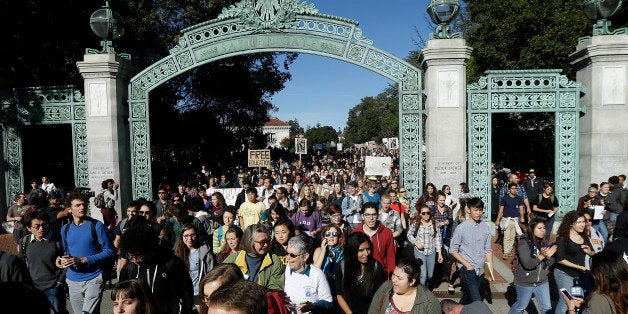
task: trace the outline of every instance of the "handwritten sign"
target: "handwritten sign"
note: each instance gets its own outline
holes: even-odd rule
[[[381,157],[365,156],[365,175],[373,175],[390,176],[390,167],[392,163],[391,157]]]
[[[260,167],[271,168],[271,157],[270,150],[266,149],[262,150],[248,150],[248,166],[253,168]]]

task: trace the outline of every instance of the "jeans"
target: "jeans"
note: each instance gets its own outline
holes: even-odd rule
[[[68,313],[66,306],[66,301],[65,292],[62,287],[56,287],[54,288],[47,289],[43,291],[55,312],[60,314],[64,313]]]
[[[469,304],[475,301],[482,301],[480,293],[480,285],[484,274],[478,276],[475,272],[475,270],[467,270],[463,265],[459,270],[461,281],[462,290],[463,294],[459,302],[464,305]]]
[[[515,284],[517,295],[517,301],[512,306],[508,314],[518,314],[522,313],[527,307],[531,299],[533,293],[540,307],[540,313],[545,314],[551,314],[552,310],[549,289],[549,281],[535,287],[526,287]]]
[[[432,252],[431,254],[427,255],[420,252],[418,248],[414,247],[414,254],[415,258],[420,259],[422,262],[420,270],[420,283],[425,286],[427,278],[431,278],[433,274],[434,268],[435,266],[436,252]]]
[[[608,236],[609,236],[607,227],[603,220],[598,220],[591,226],[601,234],[603,238],[605,243],[608,243]]]
[[[555,214],[551,216],[553,217],[547,218],[549,219],[545,222],[546,234],[546,239],[550,240],[550,237],[553,227],[556,215]]]
[[[573,286],[573,279],[575,278],[556,268],[554,271],[554,276],[556,283],[557,289],[564,288],[568,290]],[[555,309],[555,314],[564,314],[568,308],[559,290],[558,295],[558,302]]]
[[[69,279],[65,279],[68,285],[71,305],[74,313],[87,313],[100,314],[100,306],[104,285],[103,277],[102,273],[97,276],[87,281],[76,282]]]

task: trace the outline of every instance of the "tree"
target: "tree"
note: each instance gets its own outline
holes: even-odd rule
[[[366,97],[362,99],[360,103],[351,109],[348,114],[347,127],[345,130],[345,141],[350,144],[355,143],[361,143],[373,140],[380,142],[382,137],[397,137],[399,125],[398,116],[398,91],[397,86],[391,85],[383,92],[374,97]]]
[[[175,174],[182,165],[206,163],[215,169],[243,163],[246,148],[262,147],[261,126],[275,108],[270,101],[272,95],[283,89],[285,82],[291,78],[288,69],[297,54],[286,54],[283,64],[278,63],[277,53],[259,53],[228,58],[193,69],[164,83],[150,93],[151,151],[153,155],[153,177],[157,179],[166,173]],[[42,85],[72,85],[82,88],[83,82],[75,64],[82,59],[86,47],[97,48],[100,40],[91,31],[88,23],[91,13],[100,7],[93,2],[70,0],[66,1],[0,1],[0,21],[3,31],[0,35],[0,91],[7,95],[12,88]],[[130,53],[134,67],[139,71],[169,54],[169,49],[177,44],[181,29],[215,18],[225,6],[233,4],[237,0],[205,0],[197,1],[175,0],[120,0],[112,3],[112,8],[126,20],[125,35],[115,42],[116,51]]]
[[[307,139],[309,145],[330,143],[332,141],[338,141],[338,136],[336,132],[333,127],[329,126],[322,126],[318,123],[315,128],[310,128],[305,132],[305,136]]]
[[[288,120],[287,123],[290,124],[290,134],[291,138],[293,138],[298,135],[304,133],[304,130],[300,125],[297,119],[295,117],[294,119]]]

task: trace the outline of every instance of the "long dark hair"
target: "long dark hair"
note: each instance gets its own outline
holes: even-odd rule
[[[426,205],[422,205],[419,210],[417,214],[412,220],[412,221],[416,226],[414,234],[415,238],[418,234],[418,232],[422,222],[421,220],[422,216],[421,213],[424,209],[428,209],[430,213],[430,223],[432,224],[434,231],[434,235],[432,236],[436,237],[438,233],[436,221],[434,217],[430,208]]]
[[[575,211],[571,211],[567,213],[566,213],[557,231],[557,235],[561,237],[565,240],[568,240],[571,227],[578,219],[579,218],[584,216],[581,212]],[[584,232],[580,234],[583,238],[587,236]]]
[[[430,182],[428,183],[427,183],[425,187],[423,196],[426,201],[428,197],[435,197],[438,190],[434,184]],[[427,187],[432,187],[433,190],[432,194],[428,194],[428,190]]]
[[[175,249],[175,255],[182,259],[188,271],[190,267],[189,262],[189,258],[190,250],[184,242],[183,237],[184,232],[188,230],[194,230],[196,237],[195,241],[193,245],[197,249],[200,243],[199,237],[199,233],[196,227],[192,224],[186,224],[182,226],[178,239],[177,247]]]
[[[344,249],[343,272],[342,292],[343,297],[348,297],[356,295],[367,296],[375,288],[375,273],[374,271],[376,262],[372,255],[373,245],[370,239],[366,234],[360,232],[356,232],[349,235],[346,241]],[[371,251],[368,261],[365,266],[363,272],[361,272],[362,266],[357,257],[360,245],[366,242],[370,245]],[[361,274],[361,284],[357,284],[357,279]]]
[[[595,281],[597,287],[593,294],[599,294],[607,296],[611,299],[615,307],[616,313],[628,313],[628,267],[622,256],[610,250],[604,250],[592,256],[591,269],[591,273]]]
[[[548,242],[548,240],[545,236],[540,240],[534,235],[534,231],[538,224],[542,223],[545,225],[545,221],[535,218],[529,222],[529,227],[527,231],[527,235],[528,241],[530,241],[534,246],[535,247],[540,250],[543,247],[547,246]]]

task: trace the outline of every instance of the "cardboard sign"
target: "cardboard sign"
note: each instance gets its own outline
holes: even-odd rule
[[[271,155],[269,149],[265,149],[261,150],[248,150],[248,167],[255,168],[260,167],[271,168]]]
[[[381,157],[365,156],[365,175],[371,175],[390,176],[390,169],[392,162],[391,157]]]
[[[295,154],[307,154],[307,138],[295,138]]]

